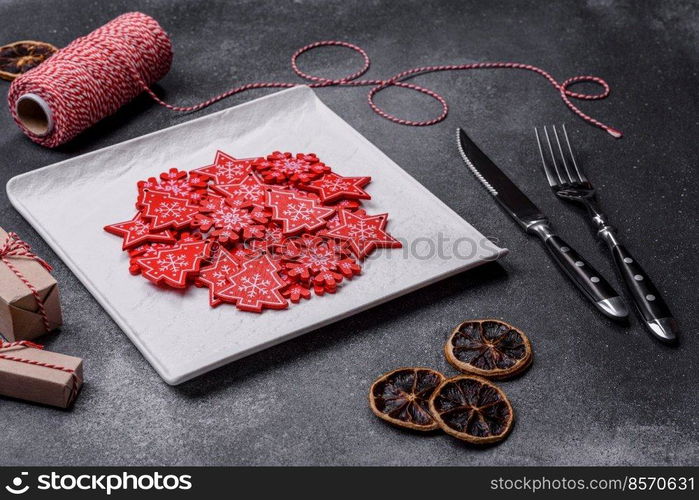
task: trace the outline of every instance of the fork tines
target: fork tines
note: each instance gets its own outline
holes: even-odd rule
[[[564,136],[566,147],[563,148],[557,127],[554,125],[550,127],[544,126],[541,135],[537,128],[535,128],[535,134],[543,166],[549,185],[554,188],[572,184],[588,183],[587,178],[583,174],[578,165],[574,155],[572,149],[565,125],[562,125],[562,135]]]

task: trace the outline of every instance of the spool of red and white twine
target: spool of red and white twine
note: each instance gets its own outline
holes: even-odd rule
[[[88,35],[77,39],[43,63],[13,81],[7,99],[14,119],[25,134],[42,146],[55,147],[68,141],[100,120],[113,113],[144,90],[158,103],[174,111],[186,112],[197,111],[225,98],[250,89],[267,88],[287,88],[305,84],[312,87],[347,86],[371,86],[367,102],[377,114],[396,123],[413,126],[428,126],[442,121],[448,113],[448,105],[444,98],[430,89],[404,81],[417,75],[431,72],[478,69],[517,69],[535,72],[547,79],[570,110],[585,121],[602,129],[619,139],[621,132],[585,114],[572,103],[571,99],[596,100],[608,97],[610,86],[598,76],[578,76],[559,82],[547,72],[532,65],[509,62],[491,62],[419,67],[405,71],[385,80],[373,79],[358,79],[369,70],[370,58],[363,49],[351,43],[339,41],[322,41],[304,46],[291,56],[292,70],[306,83],[274,82],[252,83],[233,88],[208,100],[192,106],[173,106],[161,100],[149,87],[169,72],[172,59],[172,47],[168,35],[154,19],[144,14],[136,12],[121,15]],[[298,68],[297,61],[299,56],[313,49],[325,46],[338,46],[348,48],[358,53],[364,60],[362,68],[354,73],[337,79],[330,79],[305,73]],[[392,86],[417,91],[438,101],[442,112],[434,119],[419,121],[403,119],[387,113],[373,101],[379,91]],[[572,91],[568,87],[579,82],[596,83],[602,87],[600,94],[585,94]]]

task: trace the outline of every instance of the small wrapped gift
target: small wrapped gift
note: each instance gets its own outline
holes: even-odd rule
[[[83,359],[43,350],[43,346],[27,341],[11,342],[0,342],[0,395],[65,408],[69,407],[76,398],[83,382]]]
[[[29,245],[24,242],[14,233],[7,233],[0,227],[0,333],[9,341],[27,340],[35,338],[62,325],[62,320],[57,283],[50,273],[51,267],[43,260],[31,252]]]

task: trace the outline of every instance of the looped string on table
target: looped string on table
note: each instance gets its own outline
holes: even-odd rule
[[[599,100],[607,97],[611,89],[607,82],[601,78],[589,75],[572,77],[560,83],[549,73],[542,69],[532,65],[512,62],[490,62],[416,67],[397,74],[385,80],[375,79],[358,79],[369,70],[371,63],[370,57],[365,50],[354,44],[342,41],[329,40],[312,43],[297,50],[291,57],[291,67],[295,74],[310,82],[309,87],[318,88],[336,86],[371,86],[367,99],[372,110],[382,117],[396,123],[409,126],[429,126],[443,121],[447,116],[449,109],[446,99],[439,94],[425,87],[403,81],[418,75],[435,72],[480,69],[518,69],[532,71],[544,77],[559,93],[566,106],[583,120],[606,131],[617,139],[623,134],[616,129],[601,122],[584,113],[571,102],[571,98],[583,100]],[[363,58],[363,65],[358,71],[342,77],[333,79],[309,74],[301,70],[297,64],[300,56],[317,48],[330,46],[343,47],[353,50]],[[389,87],[400,87],[421,93],[435,99],[441,106],[441,113],[433,119],[421,121],[410,120],[398,117],[383,110],[375,101],[376,94]],[[248,84],[231,89],[208,100],[192,106],[174,106],[163,101],[144,83],[144,88],[156,102],[174,111],[187,112],[197,111],[214,103],[238,93],[253,89],[266,88],[291,88],[302,84],[282,82],[261,82]],[[597,84],[603,88],[599,94],[587,94],[573,91],[568,88],[574,84],[583,82]]]
[[[48,368],[65,372],[70,374],[73,381],[69,398],[72,401],[77,395],[78,389],[81,383],[80,377],[77,374],[74,369],[55,364],[32,360],[9,354],[4,350],[19,347],[43,350],[44,346],[33,342],[27,341],[5,342],[0,340],[0,359]]]
[[[147,92],[154,101],[171,110],[181,112],[197,111],[230,96],[253,89],[270,88],[290,88],[305,84],[314,88],[338,86],[370,87],[367,98],[370,108],[383,118],[402,125],[425,126],[436,124],[445,119],[449,109],[446,100],[434,90],[406,81],[419,75],[434,72],[485,69],[517,69],[535,72],[547,79],[556,90],[567,107],[583,120],[606,131],[615,137],[622,137],[619,131],[585,114],[573,104],[572,99],[597,100],[607,97],[610,90],[607,82],[596,76],[578,76],[559,82],[547,72],[535,66],[510,62],[489,62],[418,67],[404,71],[386,79],[363,79],[372,62],[366,51],[353,43],[332,40],[315,42],[298,49],[291,57],[292,71],[306,82],[255,82],[236,87],[195,105],[179,106],[169,104],[156,95],[151,86],[168,73],[172,60],[172,44],[167,34],[153,18],[138,12],[131,12],[120,16],[85,36],[75,40],[43,63],[12,81],[8,95],[8,101],[13,118],[26,135],[36,142],[48,147],[55,147],[68,141],[98,121],[111,114],[142,92]],[[364,60],[361,68],[353,73],[334,79],[306,73],[299,68],[298,59],[304,54],[321,47],[343,47],[355,52]],[[385,111],[375,101],[376,94],[391,86],[421,93],[437,101],[442,110],[436,118],[420,121],[401,118]],[[569,87],[582,82],[597,84],[604,90],[596,95],[572,91]],[[37,104],[46,119],[36,127],[31,126],[34,114],[20,115],[19,104],[34,110]]]
[[[50,326],[48,317],[43,300],[38,291],[17,267],[16,268],[8,258],[23,258],[33,260],[37,262],[49,272],[52,272],[52,267],[45,261],[33,253],[29,244],[20,239],[18,235],[13,232],[9,232],[5,242],[0,248],[0,259],[27,287],[31,292],[37,303],[46,331],[50,331]]]

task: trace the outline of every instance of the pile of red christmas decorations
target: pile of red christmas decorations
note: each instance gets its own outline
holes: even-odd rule
[[[361,200],[371,198],[363,188],[370,182],[371,177],[343,177],[334,172],[314,154],[296,154],[275,152],[265,157],[240,159],[218,151],[212,164],[188,172],[172,169],[138,184],[137,213],[132,220],[106,226],[105,230],[123,238],[123,249],[129,253],[131,274],[139,274],[156,284],[183,288],[193,283],[201,287],[208,287],[210,304],[231,303],[241,310],[259,312],[264,308],[285,309],[293,302],[311,298],[311,291],[318,295],[337,292],[339,282],[352,278],[361,272],[360,262],[378,247],[401,247],[401,243],[385,231],[388,214],[370,215],[363,210]]]

